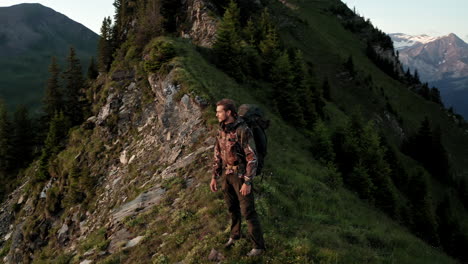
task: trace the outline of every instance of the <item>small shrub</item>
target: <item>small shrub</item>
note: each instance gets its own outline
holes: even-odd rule
[[[145,62],[144,67],[147,73],[153,72],[157,72],[162,66],[164,64],[176,56],[175,46],[170,42],[162,40],[157,40],[151,45],[151,49],[149,53],[149,59]]]

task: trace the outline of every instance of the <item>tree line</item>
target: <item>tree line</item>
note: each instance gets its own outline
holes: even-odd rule
[[[42,109],[43,113],[37,117],[32,117],[26,106],[19,106],[11,118],[7,111],[4,103],[0,101],[0,179],[7,184],[2,186],[1,198],[15,187],[16,179],[21,176],[20,172],[30,165],[34,158],[39,157],[39,171],[31,181],[36,182],[41,182],[49,179],[48,169],[49,161],[65,147],[68,131],[71,127],[81,124],[86,116],[90,114],[89,103],[86,99],[85,91],[89,84],[83,75],[81,64],[74,48],[70,46],[69,53],[66,59],[66,66],[62,72],[55,57],[51,57],[51,62],[48,69],[49,77],[46,83]],[[95,61],[92,58],[88,72],[88,79],[96,77]]]
[[[272,91],[270,99],[283,119],[295,126],[310,129],[317,120],[324,117],[323,110],[326,98],[329,98],[329,82],[325,80],[321,87],[316,85],[313,80],[311,67],[306,62],[301,51],[294,49],[286,49],[282,44],[275,25],[270,17],[270,12],[266,8],[258,14],[253,14],[242,24],[241,10],[235,1],[231,1],[226,8],[218,29],[216,39],[213,45],[214,61],[217,66],[239,82],[246,82],[253,79],[258,79],[271,83]]]
[[[399,148],[395,148],[388,143],[383,135],[380,135],[372,121],[365,122],[360,114],[356,112],[344,126],[332,132],[323,122],[317,122],[310,135],[313,145],[311,151],[325,165],[338,168],[340,180],[333,179],[334,182],[343,182],[345,187],[355,192],[359,197],[410,229],[414,234],[434,246],[443,248],[448,254],[463,260],[467,260],[468,256],[464,248],[468,242],[468,237],[461,224],[463,220],[455,207],[457,200],[462,202],[464,207],[468,208],[467,192],[468,188],[466,181],[460,180],[456,181],[451,173],[451,169],[446,150],[442,142],[440,128],[432,126],[428,118],[423,120],[418,131],[406,139]],[[430,187],[434,179],[443,185],[445,189],[449,190],[441,202],[433,201],[433,192]],[[408,155],[419,165],[404,165],[406,158],[402,154]]]

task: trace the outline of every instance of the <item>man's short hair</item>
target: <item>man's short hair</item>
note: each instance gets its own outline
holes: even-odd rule
[[[219,105],[223,106],[224,110],[225,111],[226,111],[230,110],[233,117],[237,117],[237,110],[236,105],[234,101],[230,99],[222,99],[216,103],[216,106],[220,106]]]

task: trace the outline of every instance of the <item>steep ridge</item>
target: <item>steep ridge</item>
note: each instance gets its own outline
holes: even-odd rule
[[[239,84],[207,60],[202,48],[195,45],[209,47],[213,19],[206,23],[211,30],[201,32],[193,23],[187,27],[194,29],[186,39],[159,37],[147,44],[143,55],[137,54],[129,47],[121,50],[125,56],[115,62],[109,74],[102,74],[92,87],[93,115],[84,124],[71,130],[66,149],[59,154],[49,168],[52,179],[42,184],[32,185],[27,182],[11,195],[0,211],[0,237],[4,238],[0,254],[5,263],[206,263],[210,254],[217,262],[236,263],[377,263],[387,262],[408,263],[456,263],[451,258],[412,235],[403,227],[337,183],[337,170],[319,163],[311,152],[310,136],[285,123],[272,108],[268,99],[269,85],[260,82]],[[220,251],[220,245],[228,236],[228,217],[221,193],[211,193],[208,188],[213,141],[216,127],[212,102],[223,97],[233,98],[239,102],[257,103],[265,109],[272,123],[269,133],[269,151],[263,180],[255,179],[258,211],[265,229],[268,251],[264,257],[252,259],[243,256],[250,246],[244,238],[229,252]],[[380,108],[380,97],[348,84],[338,66],[350,53],[355,55],[356,64],[371,73],[392,100],[403,100],[397,110],[416,103],[415,109],[438,113],[440,121],[450,118],[434,104],[427,103],[391,80],[366,59],[356,37],[344,31],[337,20],[326,16],[314,4],[297,1],[272,2],[270,6],[282,23],[281,32],[291,45],[299,45],[309,59],[324,68],[317,70],[318,77],[331,76],[336,103],[329,103],[325,109],[337,127],[358,104],[367,107],[363,110],[392,136],[399,138],[416,127],[422,113],[403,114],[404,126]],[[168,43],[174,47],[176,55],[168,61],[156,72],[148,71],[144,63],[152,64],[150,52],[161,43]],[[210,18],[204,1],[196,1],[201,7],[190,16],[195,22],[197,17]],[[308,14],[309,25],[296,20],[283,7],[298,11],[300,16]],[[31,182],[38,167],[37,161],[26,172]],[[318,30],[323,24],[333,31]],[[365,101],[359,98],[368,95]]]

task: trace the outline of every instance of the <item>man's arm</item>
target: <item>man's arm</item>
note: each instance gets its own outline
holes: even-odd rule
[[[242,129],[241,138],[241,145],[244,151],[246,162],[246,171],[244,176],[244,180],[247,181],[251,181],[256,174],[257,166],[257,157],[253,147],[252,148],[253,140],[253,134],[249,127],[246,126],[245,129]]]
[[[213,167],[213,172],[212,179],[218,179],[220,176],[222,172],[222,161],[220,148],[218,139],[216,136],[216,141],[214,149],[214,159],[212,167]]]

